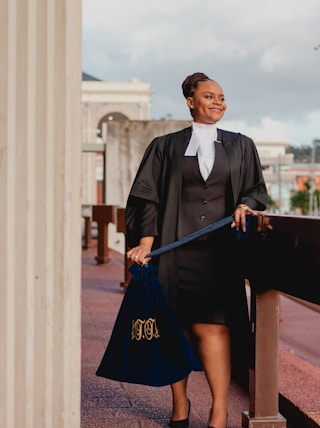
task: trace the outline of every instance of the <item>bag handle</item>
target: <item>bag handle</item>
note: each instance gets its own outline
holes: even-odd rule
[[[161,247],[147,254],[145,257],[153,257],[167,252],[171,250],[181,246],[199,237],[212,232],[230,223],[234,220],[234,216],[228,216],[199,230],[188,235],[176,241]]]

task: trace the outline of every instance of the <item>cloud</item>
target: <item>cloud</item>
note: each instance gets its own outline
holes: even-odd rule
[[[222,121],[220,125],[222,129],[232,130],[249,136],[256,141],[267,141],[271,142],[278,141],[288,141],[288,130],[286,124],[276,120],[267,117],[260,120],[262,121],[254,125],[249,125],[244,121]]]
[[[290,0],[272,0],[262,3],[255,0],[225,0],[219,3],[208,0],[164,0],[160,2],[121,0],[111,3],[104,0],[83,0],[83,67],[85,71],[101,79],[110,81],[129,80],[134,77],[151,83],[154,92],[152,98],[152,118],[156,119],[170,115],[176,119],[189,119],[189,113],[181,93],[181,83],[185,76],[195,71],[204,71],[222,84],[226,94],[228,105],[226,120],[246,122],[249,127],[259,124],[264,130],[263,121],[267,118],[276,122],[281,122],[287,126],[289,139],[294,122],[300,124],[296,129],[304,139],[307,134],[312,139],[311,132],[317,132],[313,126],[308,129],[307,122],[311,120],[312,113],[320,109],[320,51],[314,49],[320,42],[318,17],[320,9],[319,0],[306,0],[294,3]],[[319,138],[320,131],[313,138]]]
[[[280,65],[284,65],[286,62],[286,51],[284,47],[282,46],[274,46],[265,50],[262,56],[261,57],[260,62],[263,70],[265,70],[268,72],[273,72],[280,68],[279,67]]]
[[[312,112],[308,112],[303,114],[300,121],[288,121],[288,139],[292,144],[296,144],[311,145],[313,140],[320,138],[320,108]]]

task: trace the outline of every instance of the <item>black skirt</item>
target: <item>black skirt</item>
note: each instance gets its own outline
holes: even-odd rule
[[[179,277],[178,285],[175,291],[174,308],[179,320],[184,324],[188,324],[198,322],[230,325],[237,320],[247,319],[248,315],[247,302],[244,281],[240,276],[238,263],[236,259],[237,255],[229,249],[233,247],[228,245],[228,240],[209,240],[191,242],[179,248],[177,252],[177,258]]]

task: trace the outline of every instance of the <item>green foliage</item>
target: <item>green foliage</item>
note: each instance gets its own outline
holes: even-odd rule
[[[311,146],[304,145],[300,146],[294,146],[288,145],[290,146],[286,149],[286,153],[292,153],[294,156],[294,162],[297,163],[310,163],[311,161]]]
[[[314,193],[314,197],[316,206],[319,208],[320,206],[320,192],[319,190],[315,190]]]
[[[273,211],[273,210],[278,208],[278,206],[275,200],[269,195],[268,194],[268,198],[267,209],[269,211]]]
[[[292,153],[294,156],[294,162],[297,163],[309,163],[313,160],[311,159],[312,155],[312,146],[307,145],[295,146],[289,145],[287,149],[286,148],[286,153]],[[320,147],[316,145],[315,152],[315,161],[316,163],[320,163]]]
[[[309,192],[307,191],[300,191],[292,193],[290,200],[290,205],[292,210],[296,208],[301,209],[301,213],[304,215],[307,215],[309,210]]]
[[[292,192],[290,202],[291,209],[300,209],[303,215],[307,215],[309,212],[310,184],[311,184],[309,179],[305,184],[306,190],[302,191]],[[308,163],[312,162],[312,146],[305,145],[297,146],[291,146],[291,145],[287,148],[286,153],[292,153],[294,156],[294,163]],[[313,202],[318,208],[320,205],[320,194],[319,190],[314,190]],[[320,146],[317,144],[315,147],[315,163],[320,163]]]

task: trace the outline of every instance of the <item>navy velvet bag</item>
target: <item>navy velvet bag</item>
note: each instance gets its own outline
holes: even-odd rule
[[[112,333],[109,343],[95,375],[119,381],[154,386],[162,386],[174,383],[187,377],[192,370],[198,371],[202,370],[200,363],[187,340],[173,311],[167,300],[162,287],[155,275],[155,268],[149,264],[142,266],[134,263],[129,270],[133,275],[123,299]]]

